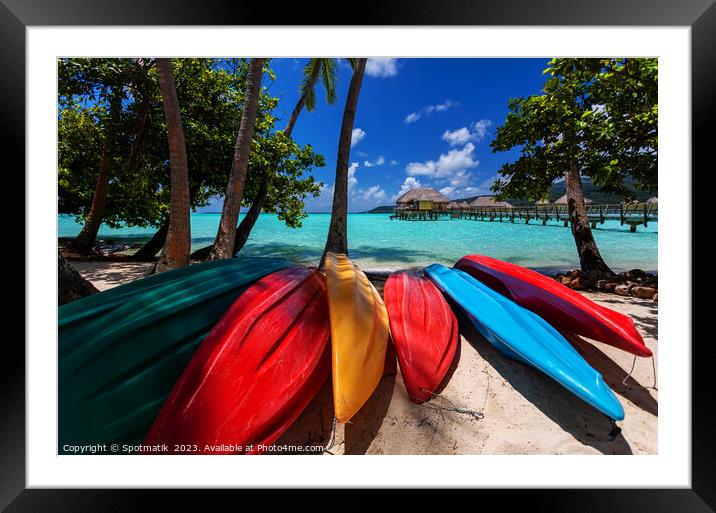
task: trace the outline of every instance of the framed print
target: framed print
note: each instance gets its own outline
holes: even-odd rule
[[[351,24],[316,24],[280,7],[186,3],[154,5],[3,0],[0,6],[4,153],[17,156],[6,225],[14,231],[3,261],[26,301],[8,300],[8,320],[24,319],[24,349],[8,343],[3,365],[2,505],[10,511],[36,511],[66,501],[68,509],[131,508],[132,497],[159,497],[167,489],[320,488],[457,488],[507,494],[551,511],[710,511],[715,507],[711,394],[703,329],[709,301],[694,294],[709,280],[710,162],[705,157],[713,132],[716,7],[710,2],[629,2],[621,6],[525,2],[394,6],[359,9]],[[198,497],[176,494],[185,507]],[[370,500],[352,489],[355,501]]]

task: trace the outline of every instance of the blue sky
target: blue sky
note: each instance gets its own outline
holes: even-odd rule
[[[542,70],[546,67],[547,59],[384,59],[369,59],[361,92],[355,121],[349,173],[349,212],[360,212],[379,205],[392,204],[398,194],[416,186],[435,187],[452,199],[490,193],[489,188],[501,164],[518,158],[518,151],[493,154],[489,146],[495,130],[506,119],[508,98],[540,93],[545,80]],[[332,106],[326,104],[323,92],[319,86],[316,110],[301,113],[293,133],[295,140],[302,145],[309,144],[326,158],[326,166],[312,171],[317,180],[325,184],[320,197],[306,199],[306,212],[329,212],[331,207],[339,131],[351,72],[347,63],[340,66],[338,81],[338,102]],[[276,81],[264,84],[281,100],[275,114],[280,118],[276,126],[282,129],[296,102],[305,59],[273,59],[271,65],[276,75]],[[201,211],[219,211],[222,203],[218,201]]]

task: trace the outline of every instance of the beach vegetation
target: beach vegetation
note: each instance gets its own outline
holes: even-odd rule
[[[498,198],[526,198],[534,202],[547,198],[555,180],[565,180],[571,228],[583,272],[596,271],[613,274],[602,258],[590,229],[581,177],[589,177],[594,184],[609,192],[626,192],[625,182],[630,181],[637,190],[657,190],[657,59],[551,59],[545,71],[547,77],[542,94],[510,99],[507,119],[497,130],[491,146],[495,153],[519,148],[521,152],[519,159],[504,164],[492,188]]]

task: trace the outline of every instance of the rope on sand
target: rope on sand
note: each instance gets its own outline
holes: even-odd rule
[[[658,391],[657,384],[657,378],[655,360],[653,353],[651,359],[652,363],[652,367],[654,380],[653,385],[651,388]],[[637,357],[635,354],[631,369],[622,382],[623,385],[626,385],[626,382],[629,378],[634,370]]]
[[[333,420],[332,431],[332,436],[331,441],[328,447],[324,447],[323,452],[324,453],[328,452],[330,454],[334,454],[329,451],[334,447],[335,443],[336,435],[337,420],[335,416],[334,416]]]
[[[471,415],[474,419],[480,420],[484,418],[484,413],[482,412],[456,406],[451,400],[443,396],[424,389],[420,390],[426,391],[434,397],[442,399],[450,403],[450,407],[434,404],[420,404],[421,407],[430,408],[438,410],[450,411],[458,413]],[[414,399],[420,400],[412,396],[410,396]]]

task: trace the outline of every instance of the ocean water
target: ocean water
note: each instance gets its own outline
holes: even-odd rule
[[[360,267],[367,270],[388,270],[406,267],[428,265],[436,262],[452,266],[461,256],[474,253],[483,254],[532,268],[547,269],[572,269],[580,267],[575,244],[569,229],[554,221],[543,227],[540,222],[532,224],[449,219],[427,222],[390,220],[388,214],[348,214],[349,254]],[[275,215],[261,214],[241,254],[261,256],[282,256],[297,263],[316,265],[323,251],[331,214],[309,214],[299,229],[287,228]],[[618,221],[607,221],[592,231],[606,263],[616,271],[639,268],[651,271],[657,271],[658,223],[649,223],[648,227],[639,226],[636,233],[630,233],[627,225],[621,227]],[[221,214],[191,214],[192,250],[196,250],[213,242]],[[111,229],[102,225],[98,238],[137,246],[147,241],[156,230],[139,228]],[[82,227],[70,216],[60,215],[58,221],[58,236],[63,237],[76,236]]]

